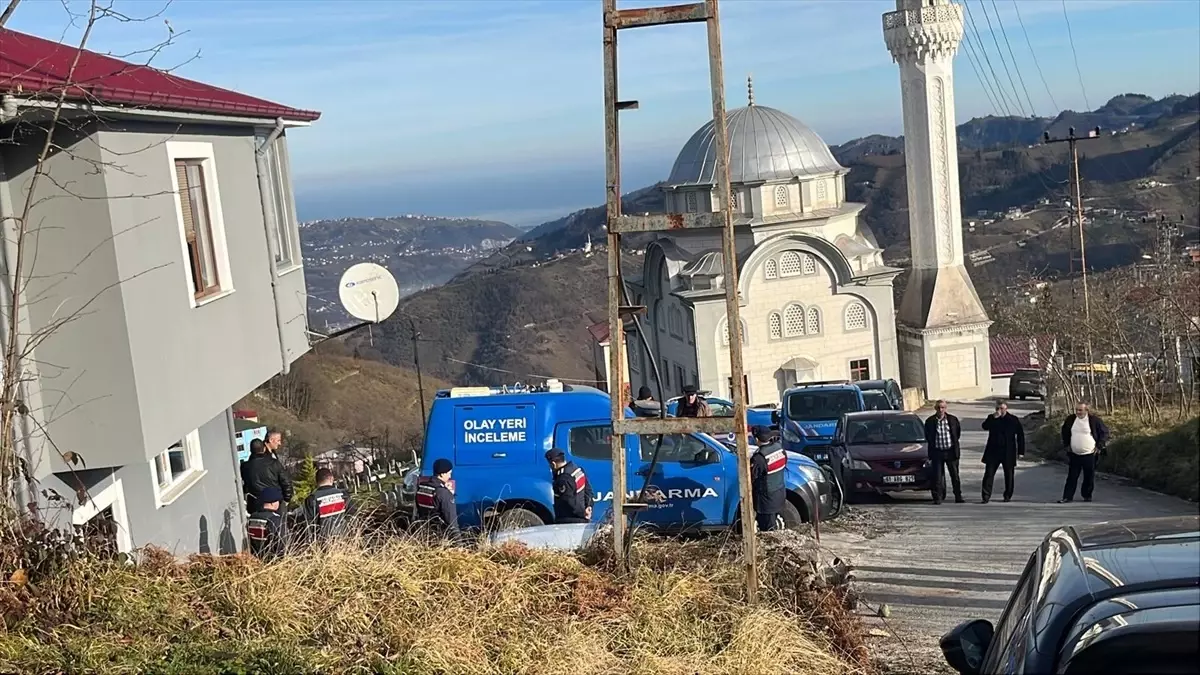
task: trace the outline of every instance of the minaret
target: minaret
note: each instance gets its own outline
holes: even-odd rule
[[[896,0],[897,10],[883,15],[884,42],[900,68],[912,268],[897,317],[903,386],[924,388],[927,398],[977,398],[990,395],[990,353],[987,329],[991,323],[963,263],[963,247],[953,80],[953,58],[963,35],[963,8],[946,0]]]

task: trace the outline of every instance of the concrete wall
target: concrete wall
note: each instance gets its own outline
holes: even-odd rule
[[[904,386],[918,386],[923,388],[931,401],[940,398],[951,400],[972,400],[990,396],[992,389],[990,371],[990,352],[987,327],[980,329],[966,329],[929,332],[921,335],[902,335],[902,356],[911,359],[905,366],[905,374],[910,377],[920,362],[922,379],[920,383],[904,382]]]

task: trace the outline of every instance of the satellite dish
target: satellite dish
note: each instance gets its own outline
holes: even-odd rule
[[[389,317],[397,309],[400,295],[398,285],[392,274],[386,268],[374,263],[360,263],[352,266],[343,274],[339,282],[339,298],[343,306],[351,316],[363,321],[378,323]]]

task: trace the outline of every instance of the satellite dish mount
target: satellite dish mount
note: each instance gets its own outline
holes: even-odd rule
[[[375,263],[358,263],[346,270],[339,280],[339,300],[348,314],[361,322],[324,336],[320,336],[319,342],[346,334],[381,322],[391,316],[397,309],[400,297],[399,288],[394,276],[385,268]]]

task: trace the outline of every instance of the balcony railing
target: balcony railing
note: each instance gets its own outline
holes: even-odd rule
[[[952,22],[961,23],[963,11],[961,6],[954,4],[941,5],[894,11],[883,14],[883,24],[884,30],[905,26],[943,22]]]

